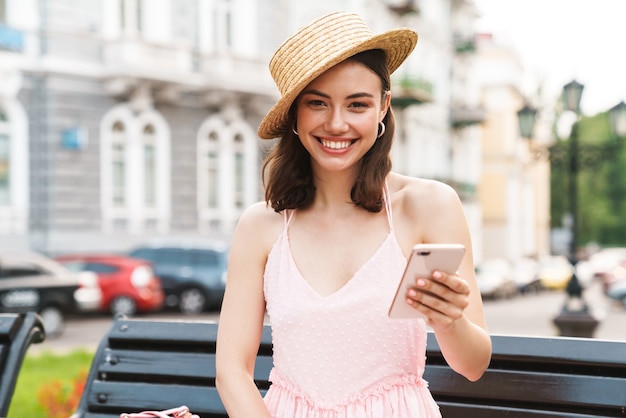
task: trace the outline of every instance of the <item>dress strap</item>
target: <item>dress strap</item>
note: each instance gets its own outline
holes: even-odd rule
[[[392,232],[394,231],[393,224],[392,208],[391,201],[391,197],[388,186],[387,182],[385,180],[385,186],[383,191],[383,195],[385,206],[387,216],[390,229]]]
[[[284,213],[284,228],[287,229],[289,225],[295,214],[295,209],[291,210],[285,209],[283,213]]]

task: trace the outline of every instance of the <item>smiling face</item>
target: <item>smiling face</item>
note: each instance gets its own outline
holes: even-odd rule
[[[298,137],[311,156],[313,169],[336,171],[356,168],[360,160],[374,144],[377,139],[379,124],[386,115],[390,101],[390,93],[383,93],[380,77],[366,66],[354,60],[347,60],[326,71],[305,88],[297,100],[297,125]]]

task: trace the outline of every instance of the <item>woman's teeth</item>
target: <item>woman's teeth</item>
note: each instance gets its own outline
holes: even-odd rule
[[[347,148],[351,145],[352,141],[326,141],[322,140],[322,145],[325,147],[333,149],[343,149]]]

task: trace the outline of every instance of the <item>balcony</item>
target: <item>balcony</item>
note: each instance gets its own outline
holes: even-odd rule
[[[104,61],[106,66],[113,71],[138,73],[148,75],[152,73],[154,77],[158,78],[166,76],[168,74],[183,74],[192,72],[191,51],[171,46],[150,44],[139,39],[121,39],[116,41],[106,44],[104,48]]]
[[[22,52],[24,48],[24,36],[23,32],[6,26],[0,23],[0,50],[6,50],[16,52]]]
[[[392,105],[397,107],[404,108],[412,105],[432,102],[434,88],[431,82],[420,77],[410,76],[403,76],[403,77],[392,83]]]
[[[420,10],[416,0],[386,0],[387,7],[393,12],[399,15],[414,14],[418,14]]]
[[[453,41],[454,45],[454,49],[457,54],[463,54],[474,53],[476,50],[476,43],[474,37],[463,36],[455,35]]]
[[[273,94],[275,89],[265,62],[258,59],[238,56],[228,51],[216,53],[204,53],[174,45],[148,43],[140,39],[121,39],[104,46],[104,60],[113,86],[119,84],[121,89],[128,79],[136,79],[179,86],[176,91],[199,92],[217,89],[248,93]]]
[[[485,121],[486,115],[485,111],[480,107],[454,107],[454,105],[451,109],[451,123],[452,127],[457,128],[479,124]]]

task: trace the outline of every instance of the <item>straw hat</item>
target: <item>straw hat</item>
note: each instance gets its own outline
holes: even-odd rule
[[[287,128],[286,124],[288,111],[294,100],[307,85],[320,75],[333,66],[358,53],[368,50],[381,49],[386,52],[388,66],[390,73],[396,70],[414,49],[418,38],[416,33],[409,29],[395,29],[374,36],[361,17],[353,13],[335,12],[322,17],[302,28],[284,42],[275,53],[269,64],[270,71],[281,94],[281,98],[267,114],[259,126],[258,132],[259,138],[270,139],[281,136]]]

